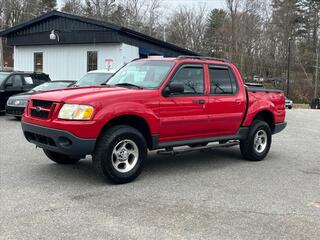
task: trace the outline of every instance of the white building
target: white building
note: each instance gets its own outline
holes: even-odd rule
[[[150,55],[160,55],[170,57],[181,55],[196,55],[195,53],[168,43],[134,31],[129,29],[105,22],[60,12],[56,11],[52,11],[35,19],[0,32],[0,36],[6,37],[8,44],[14,46],[14,71],[28,71],[43,72],[49,74],[52,80],[77,80],[88,71],[98,69],[112,68],[117,69],[136,58],[146,57]]]
[[[80,78],[89,70],[112,68],[117,69],[134,59],[139,57],[139,49],[136,47],[121,43],[101,43],[97,44],[55,45],[25,46],[14,46],[14,70],[25,71],[42,71],[45,73],[49,74],[52,80],[76,80]]]

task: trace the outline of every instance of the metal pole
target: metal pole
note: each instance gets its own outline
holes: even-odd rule
[[[291,63],[290,65],[291,57],[291,38],[289,38],[288,47],[288,65],[287,69],[288,67],[287,72],[288,70],[287,75],[287,96],[289,99],[290,87],[290,67]]]
[[[4,57],[3,50],[3,40],[1,36],[0,38],[0,70],[3,71],[4,69],[4,62],[3,55]]]
[[[316,54],[316,58],[315,73],[315,79],[314,94],[314,98],[317,98],[318,96],[317,97],[318,93],[317,94],[318,86],[318,80],[319,64],[319,41],[317,44]]]

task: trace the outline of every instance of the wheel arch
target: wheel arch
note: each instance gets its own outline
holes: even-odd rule
[[[253,121],[257,120],[261,120],[266,122],[269,126],[271,130],[271,132],[273,132],[275,128],[275,120],[274,116],[272,112],[268,110],[263,110],[259,112],[258,112],[254,117],[250,125],[251,125]]]
[[[99,134],[98,139],[100,139],[101,135],[108,129],[114,126],[121,125],[123,125],[130,126],[138,130],[144,137],[146,141],[148,148],[151,149],[153,148],[153,141],[150,127],[146,119],[138,115],[132,114],[123,114],[125,115],[120,115],[115,117],[111,119],[104,125]]]

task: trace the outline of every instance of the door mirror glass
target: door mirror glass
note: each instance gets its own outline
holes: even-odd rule
[[[164,93],[165,96],[168,96],[172,94],[183,94],[184,92],[184,84],[182,83],[177,83],[173,82],[169,84]]]

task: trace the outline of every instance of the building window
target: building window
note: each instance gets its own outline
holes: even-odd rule
[[[97,70],[97,51],[88,51],[87,54],[87,71]]]
[[[41,52],[37,52],[35,53],[34,54],[34,72],[41,73],[43,72],[43,53]]]

